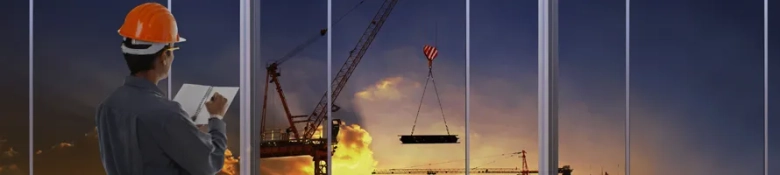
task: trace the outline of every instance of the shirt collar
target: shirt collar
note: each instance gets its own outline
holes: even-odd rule
[[[165,96],[163,92],[159,89],[159,87],[150,81],[142,78],[130,75],[128,75],[125,79],[124,85],[133,87],[137,88],[154,93],[156,95],[163,97]]]

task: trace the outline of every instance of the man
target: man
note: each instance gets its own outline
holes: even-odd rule
[[[121,47],[131,74],[125,78],[124,85],[115,90],[98,108],[96,118],[99,133],[100,151],[103,165],[108,175],[177,175],[181,174],[200,175],[214,175],[220,171],[223,165],[226,146],[225,123],[221,120],[225,113],[227,100],[217,93],[205,105],[207,110],[211,115],[208,125],[208,133],[201,132],[189,118],[187,113],[182,109],[179,103],[169,100],[156,85],[161,80],[167,78],[173,59],[174,44],[185,40],[179,37],[175,19],[167,8],[157,3],[144,3],[129,12],[118,33],[125,38]]]

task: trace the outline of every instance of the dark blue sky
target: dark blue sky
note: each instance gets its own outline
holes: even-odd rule
[[[658,173],[676,174],[672,170],[693,174],[760,174],[763,144],[762,0],[633,0],[631,12],[631,61],[632,159],[635,174]],[[41,149],[61,141],[73,140],[93,128],[93,107],[120,82],[127,71],[119,53],[120,37],[115,33],[128,10],[142,1],[126,2],[36,0],[34,53],[35,133],[34,148]],[[561,127],[578,127],[580,121],[597,121],[620,132],[616,134],[593,128],[592,135],[615,135],[614,140],[622,140],[625,89],[625,41],[624,1],[618,0],[561,1],[560,14],[560,56],[562,108],[575,103],[586,103],[593,119],[570,115],[561,115]],[[474,0],[471,5],[471,74],[516,82],[519,94],[536,94],[536,1]],[[179,21],[181,35],[189,39],[177,53],[172,75],[174,93],[183,82],[238,86],[238,1],[218,2],[195,0],[173,4],[173,12]],[[425,1],[401,1],[357,70],[356,75],[389,69],[383,62],[370,60],[398,48],[420,49],[421,45],[436,43],[443,52],[436,64],[455,66],[465,64],[465,9],[462,4],[438,0]],[[6,113],[0,123],[0,137],[5,137],[21,152],[27,152],[27,1],[8,1],[0,14],[16,18],[4,18],[2,31],[8,42],[0,42],[0,51],[5,62],[0,72],[7,77],[0,80],[0,86],[10,97],[0,107]],[[327,25],[327,3],[320,0],[301,1],[263,1],[261,24],[261,62],[277,59]],[[291,93],[301,113],[308,113],[326,89],[326,37],[321,39],[285,64],[283,78],[286,93]],[[378,8],[380,1],[367,1],[333,27],[333,70],[338,69]],[[350,122],[361,123],[348,101],[353,93],[344,93],[337,103],[345,107],[340,117]],[[369,75],[354,79],[344,92],[354,92],[377,81],[382,75]],[[333,3],[333,17],[340,17],[360,0],[339,0]],[[237,147],[238,117],[234,116],[227,121],[235,127],[229,131],[233,140],[230,147]],[[770,147],[779,148],[780,131],[770,130]],[[780,153],[771,150],[770,167],[780,167]],[[618,150],[603,154],[623,157],[622,145],[604,145]],[[472,84],[472,91],[489,91],[490,85]],[[561,134],[561,143],[574,137],[564,129]],[[770,47],[775,49],[780,38],[771,34]],[[229,113],[237,114],[239,101],[235,101]],[[770,28],[776,28],[780,21],[770,18]],[[771,92],[770,107],[780,97]],[[283,124],[280,117],[268,120],[275,125]],[[776,92],[776,78],[770,78],[770,87]],[[770,128],[780,126],[779,120],[770,120]],[[780,64],[770,61],[770,69],[780,69]],[[461,77],[465,72],[461,69],[451,74]],[[425,64],[422,60],[407,64]],[[769,10],[780,9],[775,3]],[[769,55],[780,54],[774,49]],[[599,156],[596,151],[587,155]],[[771,77],[780,75],[771,71]]]
[[[654,143],[639,141],[633,143],[646,143],[652,146],[653,153],[664,161],[660,167],[670,167],[709,168],[720,173],[761,174],[763,151],[763,104],[762,11],[762,1],[640,1],[632,4],[639,8],[632,9],[632,73],[632,95],[636,100],[632,106],[637,117],[632,128],[637,135],[654,135],[665,131],[676,133]],[[644,145],[631,145],[641,151]],[[644,126],[643,122],[654,123]]]

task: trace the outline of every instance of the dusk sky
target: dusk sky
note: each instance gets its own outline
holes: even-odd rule
[[[631,166],[633,175],[678,174],[763,174],[763,0],[631,0]],[[402,1],[397,4],[335,104],[343,108],[333,116],[345,120],[345,143],[362,143],[352,149],[341,147],[334,158],[334,171],[361,173],[378,168],[462,168],[465,156],[466,27],[465,0]],[[128,11],[145,0],[113,2],[93,0],[70,2],[51,0],[36,0],[34,17],[34,150],[48,151],[52,145],[79,140],[94,128],[94,109],[104,97],[121,84],[128,72],[119,48],[121,38],[116,32]],[[571,165],[575,174],[598,174],[602,168],[612,174],[625,174],[625,0],[561,1],[559,19],[560,53],[560,165]],[[537,169],[538,156],[537,87],[537,2],[532,0],[471,0],[471,91],[470,112],[471,167],[520,167],[519,159],[492,155],[527,150],[530,169]],[[172,76],[174,94],[184,83],[239,86],[239,1],[173,1],[172,11],[177,19],[181,36],[188,39],[176,53]],[[0,105],[5,114],[0,122],[0,150],[7,152],[11,146],[18,154],[0,158],[0,175],[11,163],[27,170],[28,136],[28,1],[12,0],[2,7],[2,29],[6,42],[0,42],[0,51],[6,64],[0,65],[0,87],[8,97]],[[327,0],[280,1],[264,0],[261,5],[261,58],[253,60],[259,71],[254,75],[257,101],[261,102],[265,63],[279,58],[327,26]],[[310,114],[327,87],[327,37],[322,38],[282,65],[281,81],[294,115]],[[333,0],[333,21],[350,12],[332,28],[332,74],[337,72],[381,5],[382,0],[368,0],[351,11],[361,0]],[[422,49],[425,44],[436,45],[440,52],[432,67],[443,107],[440,111],[431,86],[427,88],[415,134],[446,134],[441,116],[444,111],[450,132],[461,136],[460,145],[401,145],[397,136],[410,133],[427,71]],[[289,159],[264,159],[264,174],[298,174],[285,169],[307,169],[309,157]],[[58,160],[92,163],[87,167],[100,167],[97,150],[81,150],[77,154],[85,157],[46,157],[36,166],[36,174],[45,174],[46,164]],[[230,150],[237,150],[239,141],[239,100],[235,99],[227,117]],[[770,174],[780,171],[780,152],[771,149],[780,147],[780,130],[770,130],[770,167]],[[267,120],[272,128],[285,129],[286,121],[279,111],[278,95],[269,95],[274,110]],[[770,108],[777,108],[778,91],[776,71],[770,71]],[[770,59],[777,59],[779,36],[770,34]],[[777,111],[771,109],[769,128],[780,128]],[[770,29],[777,28],[780,20],[770,17]],[[780,64],[770,61],[769,70],[780,69]],[[347,164],[360,164],[358,168],[350,169]],[[166,80],[159,86],[167,91]],[[780,9],[776,2],[769,10]]]

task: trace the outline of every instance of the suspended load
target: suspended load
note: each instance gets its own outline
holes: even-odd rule
[[[443,108],[435,83],[432,73],[432,65],[433,61],[438,55],[438,50],[435,46],[427,45],[423,45],[423,52],[428,62],[428,67],[429,69],[422,95],[418,109],[410,135],[400,135],[400,141],[404,144],[454,144],[459,143],[457,135],[451,135],[449,131],[444,113]],[[447,135],[414,135],[414,132],[419,115],[421,107],[425,94],[427,88],[428,82],[432,82],[433,86],[439,105],[442,114],[442,118],[444,122]]]

